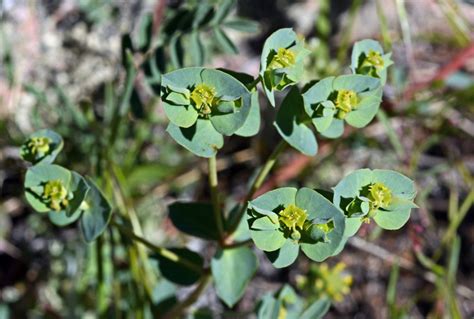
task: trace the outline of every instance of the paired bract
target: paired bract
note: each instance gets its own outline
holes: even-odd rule
[[[223,135],[229,136],[237,133],[244,125],[249,116],[252,104],[252,98],[251,94],[244,84],[232,76],[222,71],[195,67],[181,69],[162,75],[161,95],[165,112],[170,121],[167,131],[177,142],[198,156],[211,157],[223,146]]]
[[[252,239],[257,247],[265,252],[270,261],[278,268],[289,266],[296,260],[300,248],[311,260],[321,261],[332,255],[339,244],[344,233],[344,215],[330,202],[320,194],[313,190],[308,188],[295,189],[286,187],[273,190],[249,202],[247,216]]]
[[[271,105],[275,107],[274,91],[280,91],[289,86],[297,84],[302,78],[304,71],[303,59],[311,53],[304,46],[304,39],[298,37],[294,31],[288,28],[278,30],[268,37],[265,43],[262,51],[260,69],[260,76],[262,80],[264,91]]]

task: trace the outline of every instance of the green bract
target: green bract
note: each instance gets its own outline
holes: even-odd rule
[[[364,221],[369,222],[372,218],[382,229],[395,230],[400,228],[409,220],[411,209],[417,207],[413,201],[415,197],[416,193],[414,182],[407,177],[397,172],[389,170],[381,170],[359,169],[349,174],[334,187],[334,194],[333,203],[344,212],[346,219],[345,240],[356,233]]]
[[[379,108],[382,95],[382,88],[380,84],[380,80],[369,76],[359,75],[344,75],[342,76],[326,78],[313,85],[303,94],[304,108],[318,132],[327,137],[334,138],[341,136],[344,130],[344,121],[353,127],[360,128],[365,126],[373,119]]]
[[[309,258],[316,261],[321,261],[332,255],[342,239],[345,227],[343,214],[330,202],[320,194],[309,188],[280,188],[262,195],[249,203],[248,210],[248,221],[252,239],[258,248],[265,251],[271,262],[278,268],[288,266],[296,260],[300,247]]]
[[[104,232],[110,220],[112,213],[110,204],[95,183],[91,179],[87,178],[87,183],[90,188],[90,190],[79,208],[81,212],[80,226],[85,242],[92,242]]]
[[[83,200],[89,191],[89,187],[83,178],[79,174],[70,171],[58,165],[46,164],[32,166],[27,172],[25,178],[25,192],[26,198],[32,207],[37,211],[42,213],[51,212],[50,214],[62,214],[66,217],[71,218],[75,218],[79,217],[75,213],[79,208]]]
[[[177,142],[199,156],[206,157],[212,157],[223,145],[223,135],[229,136],[237,132],[245,123],[250,113],[252,102],[250,93],[245,85],[230,75],[221,71],[196,67],[177,70],[163,75],[162,80],[161,93],[164,109],[170,121],[167,131]]]
[[[313,132],[306,123],[310,122],[311,120],[305,112],[303,99],[297,87],[293,87],[283,101],[277,113],[276,120],[274,124],[280,134],[287,143],[304,154],[311,156],[316,155],[318,148],[317,140]]]
[[[286,28],[275,31],[265,42],[262,52],[260,70],[260,75],[262,80],[264,91],[272,106],[275,106],[274,90],[282,90],[288,86],[296,84],[302,77],[304,69],[303,59],[311,52],[304,47],[304,40],[299,38],[291,28]]]
[[[391,59],[391,53],[384,54],[383,48],[381,46],[378,42],[370,39],[366,39],[355,43],[353,49],[351,59],[351,68],[353,73],[371,76],[380,79],[383,85],[386,81],[387,77],[387,68],[394,63]]]
[[[21,147],[20,156],[25,160],[30,162],[34,164],[51,164],[55,159],[63,147],[63,140],[61,136],[55,132],[50,130],[45,129],[36,132],[31,135],[30,136]]]

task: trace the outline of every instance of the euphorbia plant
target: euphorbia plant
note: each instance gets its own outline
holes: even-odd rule
[[[318,268],[318,263],[340,253],[349,237],[354,236],[362,223],[373,221],[386,230],[398,229],[408,221],[416,192],[414,182],[396,171],[361,169],[350,173],[330,191],[288,187],[277,188],[254,198],[255,194],[288,144],[306,155],[316,156],[318,148],[316,136],[339,138],[343,135],[346,123],[354,129],[365,127],[372,121],[380,106],[391,54],[385,54],[379,44],[372,40],[358,41],[353,50],[351,68],[354,74],[333,76],[315,81],[308,85],[300,83],[304,70],[304,58],[311,53],[305,48],[304,39],[290,29],[281,29],[272,34],[264,44],[261,59],[260,72],[257,77],[228,70],[194,67],[182,68],[163,74],[160,79],[161,104],[169,121],[167,132],[178,143],[197,156],[207,158],[211,202],[176,201],[169,206],[170,219],[176,228],[185,234],[203,239],[213,248],[210,260],[206,261],[204,255],[184,247],[158,247],[144,238],[137,217],[131,213],[112,215],[112,205],[95,182],[63,167],[52,164],[62,147],[62,139],[53,131],[40,131],[31,135],[22,148],[22,157],[33,164],[25,175],[25,197],[36,211],[48,214],[52,222],[58,225],[68,225],[79,219],[84,238],[89,242],[99,238],[108,226],[135,243],[142,243],[151,250],[150,257],[157,262],[156,268],[164,278],[178,285],[197,285],[195,291],[182,301],[175,299],[165,307],[154,310],[157,317],[176,318],[201,294],[212,278],[218,296],[229,307],[233,307],[242,297],[248,284],[259,267],[255,249],[262,250],[275,268],[288,267],[297,261],[300,249]],[[243,202],[233,206],[230,196],[225,199],[218,185],[216,156],[224,146],[224,137],[235,135],[247,137],[257,134],[260,124],[259,83],[270,105],[276,106],[279,100],[275,93],[288,91],[276,112],[275,126],[282,139],[252,181]],[[330,300],[323,296],[306,304],[288,285],[265,296],[254,306],[258,318],[320,318],[328,309]],[[141,282],[135,267],[136,284],[147,284],[148,302],[153,303],[153,290],[161,284]],[[148,254],[137,250],[142,262],[139,266],[146,272]],[[118,183],[114,169],[112,181],[97,179],[103,183]],[[125,203],[124,190],[118,196]],[[344,286],[341,293],[347,293],[348,288]]]

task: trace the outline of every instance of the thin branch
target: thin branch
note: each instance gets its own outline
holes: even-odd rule
[[[266,162],[253,182],[246,196],[243,201],[242,206],[238,213],[233,220],[230,221],[230,227],[227,233],[231,234],[235,231],[246,210],[247,202],[252,199],[256,191],[260,188],[264,181],[267,176],[275,164],[278,157],[284,150],[288,144],[283,140],[281,140],[272,153]]]
[[[169,260],[180,264],[195,272],[202,274],[203,270],[197,265],[187,259],[180,256],[168,249],[161,247],[155,245],[144,238],[135,234],[131,230],[124,226],[119,224],[114,220],[112,220],[111,223],[113,225],[122,233],[128,237],[141,243],[154,252],[165,258]]]

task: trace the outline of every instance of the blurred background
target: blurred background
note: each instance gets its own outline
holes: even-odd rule
[[[185,244],[197,250],[206,246],[200,240],[187,238],[176,231],[167,218],[166,205],[177,198],[208,199],[205,163],[175,143],[165,131],[167,121],[156,95],[160,74],[178,67],[202,64],[257,75],[261,50],[266,37],[278,28],[291,27],[304,36],[312,55],[307,61],[305,81],[349,72],[350,49],[355,41],[369,37],[381,41],[386,51],[392,51],[395,63],[390,69],[381,111],[373,122],[363,130],[346,130],[343,140],[326,140],[318,136],[320,151],[311,159],[292,150],[287,150],[261,191],[284,185],[331,188],[348,172],[361,167],[395,169],[415,180],[418,187],[417,204],[409,223],[399,231],[384,232],[373,223],[365,224],[342,253],[317,270],[302,256],[291,269],[276,270],[261,255],[259,271],[236,309],[245,314],[238,316],[221,304],[211,289],[199,299],[196,307],[206,307],[226,318],[250,318],[256,298],[289,282],[307,299],[326,294],[335,301],[326,318],[474,318],[474,219],[472,208],[474,197],[474,1],[470,0],[252,0],[240,0],[227,12],[221,26],[228,37],[216,38],[205,23],[193,27],[189,17],[195,18],[204,4],[219,8],[223,1],[135,0],[0,0],[0,318],[95,318],[97,308],[108,310],[116,287],[128,287],[130,281],[127,260],[119,247],[105,243],[106,259],[98,269],[92,245],[84,244],[75,226],[58,228],[26,205],[23,195],[23,176],[27,166],[19,157],[19,146],[31,132],[41,128],[52,128],[65,138],[65,148],[57,163],[86,175],[101,176],[101,147],[113,147],[114,162],[122,177],[122,185],[143,226],[144,236],[159,245],[176,246]],[[228,139],[218,161],[222,190],[235,201],[242,198],[253,171],[269,154],[278,135],[273,126],[274,110],[261,98],[262,126],[258,136],[248,139],[233,137]],[[114,146],[106,145],[103,137],[110,133],[109,117],[127,81],[123,58],[126,48],[133,48],[135,63],[139,68],[130,97],[130,113],[120,125]],[[126,309],[137,303],[132,294],[115,307]],[[99,287],[96,280],[98,271],[114,284]],[[180,296],[187,293],[187,289],[167,288]],[[122,288],[124,295],[130,294],[130,288]]]

